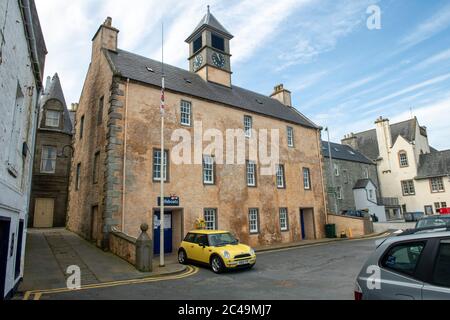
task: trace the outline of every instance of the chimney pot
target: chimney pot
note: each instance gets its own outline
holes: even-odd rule
[[[270,97],[274,99],[279,101],[286,106],[292,107],[292,102],[291,93],[290,91],[285,89],[283,84],[280,84],[274,87],[274,91]]]

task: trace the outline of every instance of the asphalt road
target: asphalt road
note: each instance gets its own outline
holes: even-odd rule
[[[241,300],[250,300],[254,299],[269,300],[277,299],[298,300],[318,299],[323,300],[344,300],[353,299],[353,292],[355,279],[365,261],[375,248],[375,239],[339,242],[309,247],[302,247],[283,251],[259,253],[256,267],[249,271],[238,271],[217,275],[208,269],[201,267],[199,272],[191,277],[175,280],[101,288],[54,294],[42,295],[42,300],[52,299],[61,300],[69,299],[96,300],[122,299],[127,300],[194,300],[198,299]]]

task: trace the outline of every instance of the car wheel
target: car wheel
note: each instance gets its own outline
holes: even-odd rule
[[[211,267],[213,271],[217,274],[219,274],[223,272],[225,268],[222,259],[218,256],[216,255],[211,258]]]
[[[187,264],[187,256],[185,250],[181,249],[178,254],[178,259],[179,263],[184,265]]]
[[[252,265],[249,265],[248,269],[250,270],[251,269],[256,265],[254,264],[250,264]]]

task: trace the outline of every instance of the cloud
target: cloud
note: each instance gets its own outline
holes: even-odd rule
[[[447,49],[432,56],[422,61],[413,67],[412,69],[416,71],[419,70],[424,69],[432,65],[449,60],[450,60],[450,49]]]
[[[438,13],[437,13],[424,22],[419,25],[410,33],[400,40],[400,44],[406,48],[414,46],[432,37],[438,33],[446,29],[450,26],[450,4],[438,10]]]
[[[309,63],[322,54],[333,50],[336,46],[339,39],[348,35],[367,18],[366,11],[368,5],[378,1],[359,1],[347,0],[345,1],[325,1],[305,12],[298,18],[295,28],[301,31],[290,36],[286,47],[292,48],[292,49],[282,53],[278,56],[284,63],[277,69],[280,71],[297,64]]]

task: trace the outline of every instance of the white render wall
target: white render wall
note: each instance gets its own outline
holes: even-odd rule
[[[0,216],[11,219],[10,244],[14,233],[14,244],[12,257],[8,252],[7,272],[5,287],[5,292],[0,294],[6,295],[16,284],[23,275],[23,270],[18,278],[14,277],[18,234],[18,225],[20,220],[24,220],[24,234],[26,233],[28,203],[31,186],[31,169],[32,169],[37,110],[36,105],[38,96],[35,79],[31,67],[28,45],[25,35],[23,21],[19,6],[18,1],[0,1],[0,26],[4,26],[6,5],[9,3],[4,36],[5,43],[2,50],[3,60],[0,66],[0,165]],[[19,113],[17,117],[20,130],[17,139],[11,136],[13,126],[14,108]],[[15,108],[18,83],[24,95],[22,107]],[[8,171],[9,163],[14,157],[14,152],[16,161],[10,164],[17,169],[17,177],[13,177]],[[26,159],[22,155],[22,145],[25,140],[29,144]],[[26,240],[24,236],[22,241],[23,245],[21,261],[22,267]],[[12,145],[11,141],[17,141],[17,145]]]

